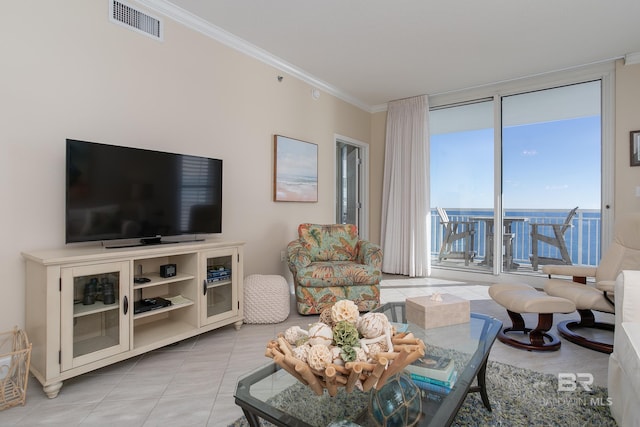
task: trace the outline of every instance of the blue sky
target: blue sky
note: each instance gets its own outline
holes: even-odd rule
[[[317,179],[317,168],[318,150],[316,144],[306,142],[293,139],[287,137],[279,136],[277,143],[277,162],[278,174],[284,176],[308,176]]]
[[[505,209],[570,209],[578,205],[581,209],[600,209],[601,149],[601,128],[599,115],[574,119],[507,127],[503,132],[503,204]],[[441,206],[447,208],[493,208],[493,129],[469,131],[435,135],[431,135],[431,206]]]

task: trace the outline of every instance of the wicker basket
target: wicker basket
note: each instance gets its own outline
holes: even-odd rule
[[[390,376],[401,371],[407,366],[425,354],[425,345],[423,341],[414,337],[411,333],[401,333],[393,336],[392,340],[394,348],[394,352],[379,353],[375,359],[369,362],[349,362],[342,365],[329,364],[323,371],[314,370],[307,363],[295,358],[292,353],[292,347],[281,334],[277,340],[271,340],[267,345],[266,356],[273,358],[276,363],[304,384],[308,386],[318,395],[322,395],[326,387],[330,396],[336,396],[339,387],[344,387],[347,393],[353,391],[358,382],[364,392],[368,391],[374,387],[379,390]]]
[[[26,401],[26,395],[29,371],[31,350],[31,343],[29,343],[26,333],[16,327],[12,331],[0,333],[0,410],[19,405],[24,405]]]

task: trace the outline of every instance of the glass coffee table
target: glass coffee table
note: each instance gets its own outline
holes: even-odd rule
[[[346,420],[356,425],[366,426],[375,425],[370,418],[368,410],[369,394],[356,390],[349,394],[342,390],[333,398],[325,392],[323,396],[317,396],[287,372],[274,363],[270,363],[238,379],[235,401],[242,409],[251,426],[259,427],[259,417],[279,426],[326,426]],[[500,320],[481,314],[471,313],[470,322],[425,330],[410,322],[408,330],[425,342],[427,354],[443,355],[454,358],[459,377],[448,394],[436,394],[422,391],[422,415],[418,426],[447,426],[451,424],[468,393],[479,392],[487,411],[491,409],[486,389],[485,376],[489,352],[502,325]],[[391,322],[407,324],[404,301],[385,304],[375,310],[386,314]]]

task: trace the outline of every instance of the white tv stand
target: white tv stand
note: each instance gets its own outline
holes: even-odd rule
[[[40,381],[47,396],[53,399],[57,396],[64,380],[232,323],[239,330],[243,320],[243,242],[203,241],[127,248],[79,247],[22,253],[26,263],[26,331],[33,344],[31,356],[31,372]],[[172,301],[172,305],[134,314],[134,301],[161,297]],[[160,277],[160,265],[176,264],[176,276]],[[148,282],[138,283],[133,280],[140,275],[147,278]],[[114,298],[108,297],[111,287],[114,291]]]

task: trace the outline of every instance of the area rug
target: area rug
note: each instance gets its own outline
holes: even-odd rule
[[[574,391],[558,391],[558,378],[551,374],[545,374],[497,362],[489,361],[487,371],[487,389],[492,409],[490,413],[484,406],[478,393],[469,393],[452,425],[460,426],[617,426],[610,414],[607,388],[592,386],[587,392],[578,384]],[[308,388],[300,384],[296,384],[273,398],[272,405],[280,407],[285,407],[298,413],[310,413],[311,408],[303,403],[315,396]],[[351,395],[350,407],[344,410],[344,419],[355,415],[368,404],[367,395],[360,393]],[[328,424],[321,414],[311,414],[308,418],[316,421],[313,425],[326,427]],[[242,427],[248,426],[246,419],[242,417],[229,426]],[[335,408],[342,406],[331,402],[330,397],[326,396],[326,404]],[[263,427],[273,425],[262,420]],[[301,403],[291,407],[293,401]]]

